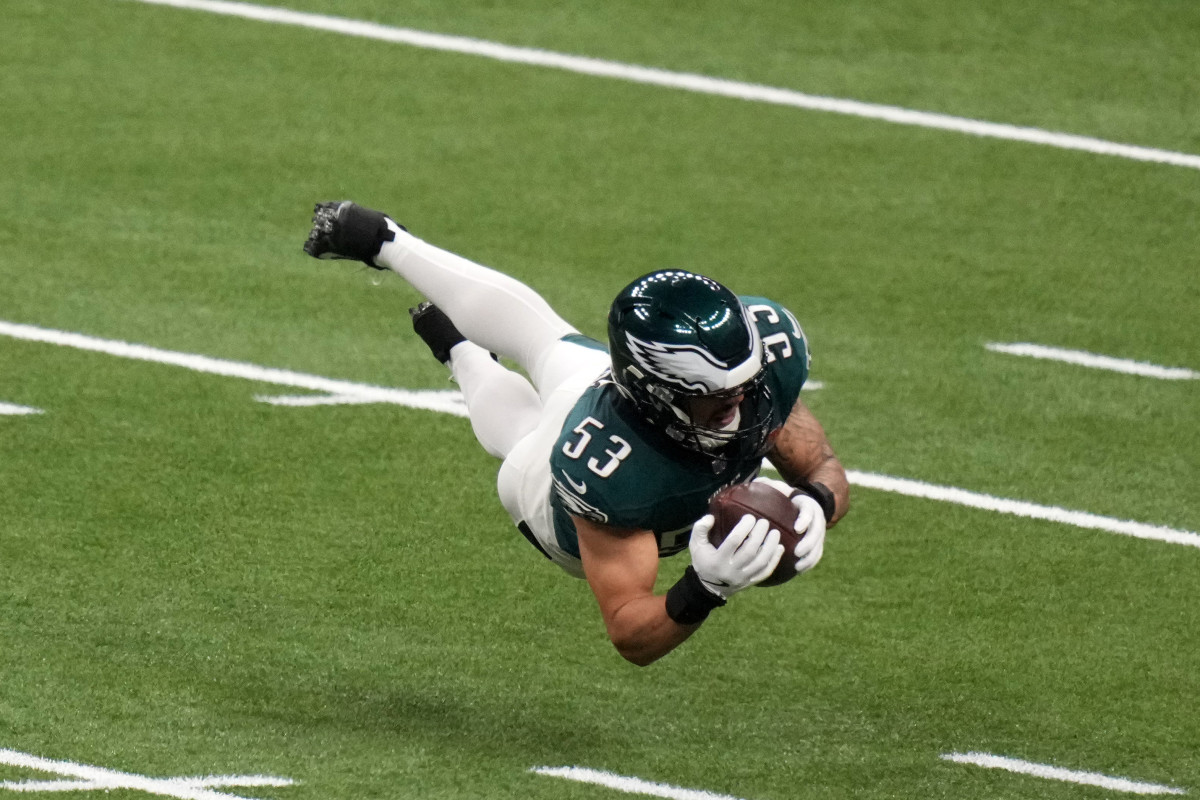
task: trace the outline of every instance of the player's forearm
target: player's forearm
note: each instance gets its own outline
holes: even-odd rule
[[[767,456],[786,482],[797,485],[805,481],[820,483],[832,492],[835,502],[830,524],[836,523],[849,510],[849,483],[844,469],[827,438],[821,425],[804,405],[799,401],[781,431],[775,449]]]
[[[849,509],[849,484],[846,472],[837,458],[831,456],[812,470],[806,478],[810,482],[819,483],[827,487],[833,493],[835,500],[834,513],[829,522],[831,526],[843,517]]]
[[[681,625],[670,618],[666,611],[665,596],[647,596],[628,601],[605,620],[610,639],[622,657],[639,666],[646,666],[670,652],[699,628],[699,624]]]
[[[835,500],[834,512],[829,524],[834,524],[845,515],[849,508],[849,484],[845,469],[830,450],[817,459],[790,459],[787,453],[776,453],[771,456],[771,460],[780,473],[783,480],[792,485],[799,485],[806,481],[821,484],[830,490]]]

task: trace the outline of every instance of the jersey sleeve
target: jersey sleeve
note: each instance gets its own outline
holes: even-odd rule
[[[570,414],[550,456],[552,486],[557,500],[568,513],[611,527],[662,530],[677,526],[676,519],[692,512],[691,490],[696,481],[669,449],[651,444],[636,426],[616,412],[599,391],[592,396],[584,398]],[[702,507],[684,521],[690,523],[703,512]]]
[[[637,470],[638,456],[644,454],[644,448],[633,433],[605,407],[600,391],[589,391],[571,412],[550,455],[552,489],[565,510],[574,515],[602,524],[618,527],[633,527],[638,520],[642,509],[629,507],[637,505],[637,492],[631,492],[626,477]]]

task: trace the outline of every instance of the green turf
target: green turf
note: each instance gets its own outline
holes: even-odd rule
[[[1100,798],[1101,791],[942,762],[942,752],[975,750],[1200,789],[1197,550],[857,489],[852,513],[830,538],[824,563],[801,582],[739,596],[675,654],[644,671],[623,663],[608,643],[587,586],[557,573],[512,530],[493,493],[495,463],[477,449],[465,420],[391,405],[280,409],[251,399],[292,390],[0,337],[0,401],[45,409],[44,415],[0,417],[0,747],[156,776],[269,773],[301,780],[295,787],[228,789],[253,798],[603,798],[615,792],[529,774],[531,766],[578,765],[746,798]],[[1200,527],[1200,382],[1163,382],[993,354],[984,342],[1030,341],[1198,370],[1197,171],[669,91],[117,0],[65,3],[16,0],[5,7],[0,164],[0,319],[386,386],[447,389],[445,374],[408,330],[405,308],[418,298],[399,280],[300,254],[312,201],[349,196],[397,215],[420,236],[527,280],[587,334],[602,335],[605,303],[629,278],[664,265],[688,266],[792,307],[810,337],[820,390],[806,395],[848,467],[1189,530]],[[1196,113],[1200,13],[1189,3],[1129,4],[714,4],[381,3],[293,4],[295,8],[1200,153]],[[0,765],[0,781],[47,777]],[[682,556],[663,564],[664,586],[684,569]]]

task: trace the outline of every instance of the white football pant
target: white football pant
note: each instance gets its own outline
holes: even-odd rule
[[[397,273],[444,312],[468,340],[451,349],[451,371],[462,390],[475,436],[488,453],[504,460],[498,479],[499,497],[515,523],[524,521],[553,560],[573,575],[583,576],[578,560],[561,550],[554,535],[551,511],[549,457],[566,417],[582,393],[611,363],[608,353],[561,339],[578,331],[558,315],[541,296],[521,282],[418,239],[388,221],[396,240],[384,244],[374,262]],[[502,366],[491,358],[490,352],[515,360],[532,380]]]

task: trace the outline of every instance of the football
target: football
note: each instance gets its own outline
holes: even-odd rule
[[[721,490],[710,501],[709,512],[716,519],[709,533],[709,541],[717,547],[746,513],[768,520],[772,527],[780,531],[780,542],[785,546],[785,552],[774,572],[757,586],[763,587],[779,585],[795,577],[795,558],[791,555],[800,539],[793,527],[799,512],[787,496],[767,484],[750,482],[734,485]]]

